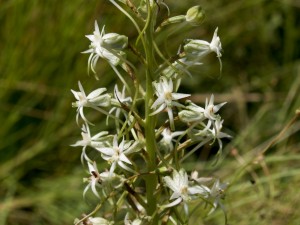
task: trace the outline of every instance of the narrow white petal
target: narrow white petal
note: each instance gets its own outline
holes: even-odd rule
[[[93,193],[99,198],[100,198],[100,197],[96,189],[96,185],[98,180],[97,179],[93,179],[92,177],[91,188]]]
[[[113,147],[118,148],[118,139],[117,135],[114,135],[113,143]]]
[[[220,108],[226,104],[228,102],[223,102],[225,103],[221,103],[217,105],[216,104],[213,108],[213,112],[215,113],[218,112]]]
[[[84,91],[83,87],[80,81],[78,81],[78,85],[81,93],[82,93],[85,98],[86,96],[86,95]]]
[[[193,195],[196,194],[206,195],[208,194],[207,190],[200,186],[196,186],[192,187],[189,187],[188,190],[189,194]]]
[[[160,96],[159,96],[152,105],[151,108],[151,109],[155,108],[159,105],[163,104],[165,100],[164,97]]]
[[[90,93],[87,97],[88,99],[92,99],[99,96],[100,95],[107,90],[105,89],[107,88],[99,88],[95,90]]]
[[[166,205],[163,205],[162,208],[169,208],[174,206],[177,205],[182,202],[182,198],[179,198],[174,201]]]
[[[170,123],[171,130],[175,130],[174,120],[173,116],[173,112],[171,108],[169,107],[168,106],[167,110]]]
[[[214,95],[212,94],[210,98],[209,105],[213,105],[214,101]]]
[[[95,40],[95,39],[94,35],[84,35],[92,42],[96,41]]]
[[[99,27],[97,22],[96,19],[94,24],[95,28],[95,32],[98,34],[100,34]]]
[[[173,192],[173,193],[170,198],[170,200],[171,200],[181,197],[181,193],[179,192]]]
[[[110,176],[112,176],[117,164],[117,162],[113,162],[112,164],[109,172]]]
[[[118,161],[119,166],[126,170],[135,174],[136,174],[136,172],[127,166],[121,161]]]
[[[79,100],[80,100],[78,93],[78,92],[71,90],[71,91],[76,99]]]
[[[112,148],[107,147],[105,148],[96,148],[96,150],[97,150],[104,154],[108,156],[113,156],[115,154],[115,150]]]
[[[91,140],[96,140],[100,137],[107,135],[108,135],[109,132],[106,131],[102,131],[92,137]]]
[[[168,177],[164,177],[163,179],[167,186],[175,192],[178,192],[178,188],[179,189],[177,185],[171,177],[167,176]]]
[[[175,93],[172,93],[172,100],[176,100],[184,98],[191,96],[190,94]]]
[[[150,116],[152,116],[162,111],[166,108],[166,104],[162,104],[160,107],[150,114]]]
[[[97,62],[99,58],[99,56],[98,55],[94,55],[91,60],[91,66],[90,66],[92,71],[95,73],[96,73],[95,68]]]
[[[121,154],[119,157],[120,160],[129,164],[132,164],[130,160],[124,155],[126,154]]]
[[[83,192],[83,197],[85,197],[86,192],[87,192],[91,185],[91,183],[89,183],[85,188]]]

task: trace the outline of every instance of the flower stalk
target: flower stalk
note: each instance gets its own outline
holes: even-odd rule
[[[191,203],[196,201],[211,206],[210,213],[219,206],[224,209],[222,201],[227,185],[220,183],[219,179],[198,177],[198,171],[186,171],[183,164],[184,160],[209,143],[219,145],[219,153],[223,147],[222,139],[231,137],[222,131],[224,122],[218,112],[225,103],[214,105],[213,95],[206,102],[204,107],[199,106],[189,100],[184,100],[191,95],[180,93],[181,79],[190,79],[187,75],[193,76],[188,67],[202,65],[201,61],[207,54],[216,53],[219,61],[221,57],[221,43],[216,29],[211,42],[187,39],[182,42],[183,50],[169,60],[165,53],[154,40],[163,32],[156,32],[163,30],[168,23],[185,23],[191,26],[200,25],[204,18],[204,12],[200,6],[196,6],[189,9],[186,15],[170,17],[161,25],[157,26],[158,11],[160,6],[169,7],[161,0],[141,0],[139,7],[130,1],[109,1],[133,22],[137,32],[135,40],[131,40],[125,35],[114,33],[105,33],[103,24],[101,32],[96,21],[94,25],[94,31],[92,35],[86,35],[90,42],[90,49],[84,52],[90,54],[88,61],[88,69],[97,74],[96,64],[100,58],[110,65],[119,81],[110,92],[110,88],[98,88],[87,95],[79,81],[79,91],[71,91],[76,99],[72,106],[77,108],[76,122],[81,128],[82,139],[76,142],[72,146],[82,148],[81,162],[88,167],[88,177],[84,179],[87,184],[83,192],[84,196],[93,194],[99,203],[93,212],[81,219],[76,219],[75,224],[85,225],[112,224],[138,225],[187,224],[190,216],[189,208]],[[106,115],[107,131],[98,131],[97,123],[91,120],[89,116],[92,111]],[[129,50],[135,55],[127,54]],[[216,182],[210,184],[207,180]],[[143,28],[138,27],[143,23]],[[130,59],[135,56],[135,60]],[[100,162],[102,166],[98,168]]]
[[[155,75],[156,65],[154,55],[153,40],[154,42],[153,34],[155,21],[154,14],[156,14],[156,6],[154,5],[147,4],[149,12],[146,25],[148,25],[145,30],[145,43],[144,48],[146,55],[146,85],[145,108],[145,130],[146,150],[148,155],[147,160],[148,160],[147,164],[148,172],[155,171],[156,167],[156,148],[157,150],[155,135],[156,117],[151,115],[151,106],[154,101],[154,91],[152,83],[153,83]],[[148,205],[147,210],[148,215],[153,215],[156,209],[157,200],[153,194],[155,191],[157,184],[157,178],[155,174],[150,174],[145,177],[146,187],[147,197],[146,195]],[[154,216],[152,223],[157,225],[157,216]]]

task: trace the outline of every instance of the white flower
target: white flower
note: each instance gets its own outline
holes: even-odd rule
[[[213,200],[213,207],[209,213],[209,214],[213,212],[217,207],[219,204],[223,211],[224,210],[223,206],[221,202],[221,199],[223,199],[225,195],[224,192],[228,185],[229,184],[224,183],[220,183],[219,179],[216,179],[216,180],[212,188],[211,189],[209,194],[209,198]]]
[[[93,164],[89,162],[88,161],[89,174],[90,172],[91,176],[89,179],[89,183],[86,187],[83,192],[84,197],[85,195],[85,194],[90,187],[92,191],[98,198],[100,198],[100,197],[96,189],[96,187],[100,182],[101,184],[101,178],[99,172],[97,168],[96,162],[93,162]]]
[[[214,95],[211,95],[210,100],[206,99],[205,108],[206,109],[204,109],[200,107],[198,108],[199,112],[203,112],[205,117],[210,120],[213,121],[218,119],[219,117],[219,115],[216,115],[216,114],[222,106],[226,104],[228,102],[221,103],[217,105],[214,105]]]
[[[90,130],[88,124],[82,126],[82,130],[81,134],[82,136],[82,140],[77,141],[75,144],[71,145],[71,146],[75,147],[80,146],[84,147],[82,149],[82,154],[81,158],[82,162],[84,157],[86,160],[90,160],[89,159],[86,154],[85,149],[86,151],[87,146],[89,146],[93,148],[104,146],[105,137],[108,135],[108,132],[106,131],[99,132],[99,133],[93,136],[91,136]]]
[[[173,193],[170,198],[170,200],[176,199],[173,202],[163,207],[171,207],[176,205],[182,202],[187,202],[191,200],[193,195],[201,195],[206,196],[207,194],[207,189],[203,186],[196,185],[196,186],[189,187],[188,176],[187,174],[182,168],[178,173],[175,169],[173,172],[173,179],[169,176],[163,178],[163,179],[166,184],[173,192]]]
[[[216,28],[211,42],[210,43],[206,41],[202,40],[193,40],[189,39],[187,43],[186,45],[185,43],[184,49],[187,54],[193,56],[203,56],[211,52],[215,52],[216,53],[218,58],[219,58],[222,56],[221,52],[222,48],[219,36],[217,35],[218,29],[219,28]]]
[[[217,35],[218,29],[219,28],[216,28],[212,39],[210,43],[206,41],[202,40],[190,40],[192,39],[187,40],[188,42],[184,45],[184,49],[187,56],[187,57],[196,58],[200,58],[212,52],[215,52],[220,63],[220,67],[222,71],[222,63],[220,57],[221,59],[222,53],[221,55],[222,47],[220,39],[221,38]]]
[[[222,48],[220,39],[218,35],[217,36],[218,28],[219,27],[217,27],[214,32],[214,33],[211,43],[209,44],[210,50],[216,53],[217,55],[217,57],[221,57],[222,56],[221,53]]]
[[[216,138],[218,142],[220,149],[222,149],[222,141],[219,139],[224,138],[231,138],[231,136],[223,132],[221,132],[222,126],[224,120],[217,119],[213,124],[213,125],[212,129],[209,130],[214,138]]]
[[[86,35],[86,36],[91,42],[90,49],[82,53],[91,53],[91,54],[88,61],[88,67],[91,68],[94,73],[96,73],[95,70],[95,66],[99,58],[100,57],[105,59],[111,64],[115,66],[119,64],[121,60],[121,57],[126,54],[120,49],[124,49],[127,45],[128,43],[128,39],[126,36],[117,34],[115,33],[111,33],[105,34],[104,27],[102,29],[101,34],[96,20],[95,23],[95,30],[93,34],[94,35]]]
[[[135,171],[134,171],[124,164],[124,162],[128,164],[132,165],[131,161],[128,159],[126,155],[130,153],[133,149],[134,145],[132,142],[127,142],[123,139],[119,145],[118,143],[118,139],[117,135],[115,135],[113,141],[113,145],[110,147],[101,147],[96,149],[102,153],[102,158],[110,163],[111,163],[110,173],[113,173],[117,165],[128,171],[135,173]]]
[[[100,186],[102,191],[105,191],[105,184],[109,184],[110,189],[112,186],[115,190],[116,189],[122,186],[124,181],[124,178],[114,173],[111,173],[107,171],[100,173],[99,172],[97,168],[96,162],[87,161],[87,165],[88,163],[89,172],[91,175],[88,179],[84,179],[84,180],[89,182],[89,183],[85,188],[83,193],[84,197],[90,187],[92,191],[99,199],[100,197],[96,189],[96,186]]]
[[[173,142],[172,144],[173,138],[174,138],[184,133],[184,131],[171,132],[170,129],[166,128],[165,128],[162,133],[161,133],[163,137],[160,141],[159,143],[163,146],[168,148],[169,151],[172,151],[174,148]]]
[[[114,90],[114,95],[115,99],[112,99],[118,102],[116,103],[120,104],[124,104],[132,102],[132,98],[130,97],[126,97],[125,88],[125,86],[123,86],[122,92],[120,92],[117,85],[115,85]],[[109,110],[109,114],[113,113],[115,110],[115,114],[117,118],[119,118],[121,111],[121,107],[112,107],[110,111]],[[124,114],[125,116],[127,115],[125,114]]]
[[[173,83],[171,79],[168,80],[168,79],[164,77],[159,81],[161,82],[155,82],[154,84],[156,96],[158,97],[151,107],[151,108],[156,110],[150,114],[154,115],[166,109],[169,117],[170,122],[171,130],[174,130],[174,124],[173,113],[172,108],[173,106],[182,107],[182,105],[175,101],[177,100],[188,97],[191,95],[189,94],[173,93]]]
[[[99,110],[99,107],[106,107],[110,106],[110,102],[111,98],[109,94],[103,94],[106,90],[106,88],[99,88],[93,91],[89,94],[86,96],[85,92],[79,80],[78,84],[79,88],[79,92],[72,90],[71,91],[76,99],[78,100],[72,104],[73,107],[77,107],[77,111],[76,120],[78,125],[78,121],[79,115],[80,115],[82,119],[86,122],[90,123],[86,118],[84,114],[83,109],[85,107],[90,107]]]

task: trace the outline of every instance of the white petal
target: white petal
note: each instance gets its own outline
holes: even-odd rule
[[[173,190],[173,192],[178,192],[179,188],[178,189],[177,183],[175,183],[173,179],[171,177],[167,176],[168,177],[164,177],[163,179],[166,184],[169,188]]]
[[[124,155],[126,154],[121,154],[119,157],[120,160],[129,164],[132,164],[129,159]]]
[[[163,104],[165,100],[164,97],[160,96],[159,96],[153,104],[152,103],[151,109],[155,108],[159,105]]]
[[[173,112],[171,108],[169,107],[168,106],[167,110],[170,123],[171,130],[175,130],[174,120],[173,116]]]
[[[150,114],[150,116],[152,116],[162,111],[166,108],[166,104],[162,104],[160,107]]]
[[[214,95],[212,94],[210,98],[209,105],[213,105],[214,101]]]
[[[118,148],[118,139],[117,135],[114,135],[113,143],[113,147]]]
[[[190,94],[175,93],[172,93],[172,100],[176,100],[184,98],[191,96]]]
[[[91,183],[89,183],[85,188],[83,192],[83,197],[85,197],[86,192],[87,192],[91,185]]]
[[[107,88],[99,88],[95,90],[90,93],[87,97],[88,99],[92,99],[100,95],[107,90],[105,89]]]
[[[100,34],[99,27],[97,22],[96,19],[94,24],[95,28],[95,32],[98,34]]]
[[[181,193],[177,192],[173,192],[173,193],[170,198],[170,200],[175,199],[181,197]]]
[[[215,113],[218,112],[220,108],[226,104],[228,102],[223,102],[225,103],[221,103],[217,105],[216,104],[213,108],[213,112]]]
[[[79,93],[81,92],[77,92],[72,90],[71,91],[76,99],[79,100],[80,100],[78,93]]]
[[[94,35],[84,35],[92,42],[96,41],[95,40],[95,39]]]
[[[121,161],[118,161],[119,166],[126,170],[135,174],[136,174],[136,172],[127,166]]]
[[[92,191],[99,199],[100,197],[96,189],[96,185],[98,180],[93,178],[92,177],[91,186]]]
[[[108,135],[109,132],[106,131],[102,131],[92,137],[91,140],[96,140],[100,137],[107,135]]]
[[[108,156],[113,156],[115,154],[115,150],[112,148],[107,147],[105,148],[96,148],[96,150],[97,150],[104,154]]]
[[[91,64],[90,62],[91,66],[90,66],[92,71],[95,73],[96,73],[95,68],[97,62],[99,58],[99,55],[94,55],[91,60]]]
[[[117,164],[117,162],[113,162],[112,164],[109,172],[110,176],[112,176]]]
[[[179,204],[182,200],[182,198],[179,198],[174,201],[166,205],[163,205],[162,208],[169,208]]]
[[[200,186],[196,186],[192,187],[189,187],[188,190],[189,194],[193,195],[196,194],[206,195],[208,194],[207,190]]]

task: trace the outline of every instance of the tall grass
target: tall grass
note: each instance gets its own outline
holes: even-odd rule
[[[77,81],[80,80],[86,88],[95,88],[97,84],[92,77],[87,76],[87,56],[79,53],[88,48],[88,42],[83,36],[93,31],[93,22],[96,18],[99,23],[115,28],[114,32],[123,33],[130,36],[132,31],[126,29],[128,21],[116,15],[117,11],[110,6],[108,1],[100,0],[75,0],[71,2],[64,1],[12,0],[0,2],[0,124],[0,224],[29,224],[33,225],[48,224],[70,224],[75,217],[88,210],[92,200],[82,201],[82,178],[85,174],[80,164],[80,151],[69,147],[79,136],[75,121],[75,110],[71,108],[72,96],[69,89],[77,89]],[[233,0],[229,2],[213,0],[200,2],[207,13],[207,20],[200,28],[173,27],[172,29],[183,29],[182,34],[210,40],[214,28],[218,25],[223,47],[223,72],[221,78],[213,65],[214,59],[208,62],[209,67],[195,73],[197,78],[188,78],[184,82],[193,84],[193,92],[197,93],[195,101],[202,102],[212,93],[218,93],[215,100],[228,102],[222,113],[225,117],[226,125],[234,137],[225,150],[223,159],[214,169],[215,175],[223,178],[231,183],[225,201],[230,224],[280,224],[289,225],[300,224],[300,220],[297,211],[300,205],[298,190],[300,184],[299,129],[300,123],[298,117],[285,131],[284,128],[295,115],[296,109],[300,107],[299,91],[300,86],[299,9],[300,5],[293,1]],[[101,85],[105,84],[109,87],[115,77],[107,71],[108,66],[104,62],[97,68],[101,77]],[[195,224],[222,224],[224,220],[221,212],[202,221],[195,220]],[[184,1],[168,1],[171,10],[184,13],[185,5]],[[204,168],[212,165],[203,158],[189,165],[191,169],[195,167]],[[167,41],[180,43],[183,37],[169,33]],[[198,5],[200,1],[189,1],[189,6],[193,2]]]

